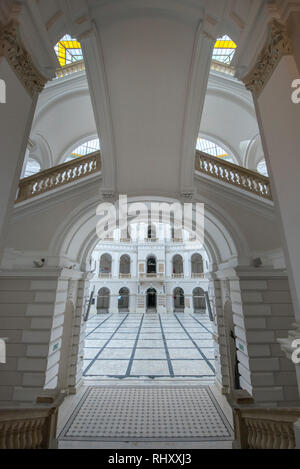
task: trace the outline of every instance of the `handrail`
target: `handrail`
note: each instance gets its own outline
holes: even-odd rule
[[[268,409],[256,408],[233,408],[235,435],[235,440],[234,447],[241,449],[294,449],[296,445],[294,430],[294,424],[300,417],[300,408],[272,408]]]
[[[199,151],[197,151],[195,161],[195,170],[212,177],[230,184],[269,200],[272,200],[271,187],[269,178],[262,175],[255,171],[250,170],[224,160]]]
[[[91,154],[73,160],[45,170],[23,179],[19,183],[19,189],[16,203],[18,203],[39,195],[67,184],[83,178],[94,173],[101,171],[101,159],[100,152],[98,151]]]
[[[76,72],[85,71],[85,64],[83,60],[80,60],[66,65],[56,70],[56,78],[62,78]],[[218,62],[219,61],[212,60],[211,63],[211,70],[220,72],[234,76],[235,74],[235,69],[231,66],[230,65]]]
[[[0,409],[0,449],[47,449],[52,447],[55,442],[58,411],[58,406],[49,408],[15,409]]]
[[[82,71],[85,71],[85,64],[83,60],[79,61],[77,61],[66,65],[56,70],[56,78],[62,78],[66,76],[68,76],[74,73]]]

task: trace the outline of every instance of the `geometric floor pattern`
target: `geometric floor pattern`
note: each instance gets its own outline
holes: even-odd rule
[[[89,387],[59,436],[59,440],[70,441],[128,441],[132,442],[139,441],[189,442],[198,441],[227,441],[232,440],[233,436],[231,427],[209,388],[205,386],[134,386],[123,385],[125,386],[93,386]]]
[[[212,381],[215,375],[214,358],[214,343],[212,337],[212,327],[207,314],[188,314],[178,313],[154,314],[120,313],[118,314],[101,314],[95,315],[87,322],[84,355],[83,376],[88,379],[100,379],[105,377],[122,379],[147,377],[148,378],[191,378],[205,379],[206,383]]]

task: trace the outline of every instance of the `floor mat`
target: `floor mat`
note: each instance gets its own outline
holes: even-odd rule
[[[116,387],[106,386],[91,386],[87,390],[59,436],[59,440],[70,441],[174,441],[227,441],[233,439],[233,433],[230,425],[209,388],[205,386],[167,386],[163,387],[141,386],[120,386]]]

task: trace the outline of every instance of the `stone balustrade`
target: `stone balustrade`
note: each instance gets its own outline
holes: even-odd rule
[[[252,171],[224,160],[199,151],[196,152],[195,166],[195,170],[199,172],[235,186],[269,200],[272,200],[271,188],[269,178],[262,175],[255,171]]]
[[[16,204],[47,192],[83,178],[97,172],[101,172],[101,161],[100,152],[96,152],[83,157],[77,158],[73,160],[45,170],[23,179],[19,182],[19,189]]]
[[[47,449],[55,446],[55,441],[57,421],[58,407],[49,408],[15,409],[4,409],[0,410],[0,449]]]
[[[294,423],[300,418],[300,408],[291,409],[277,408],[272,409],[250,408],[245,409],[239,408],[234,410],[235,442],[233,447],[241,449],[259,449],[263,450],[270,449],[295,449],[296,446],[294,428]]]

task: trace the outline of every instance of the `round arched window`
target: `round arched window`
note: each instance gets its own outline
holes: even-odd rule
[[[204,153],[206,153],[215,157],[221,158],[227,161],[232,162],[233,162],[232,158],[231,157],[225,149],[213,142],[203,138],[199,137],[197,140],[197,144],[196,149]]]
[[[70,161],[76,158],[83,157],[81,156],[86,156],[100,150],[100,143],[99,139],[94,139],[82,144],[75,148],[65,161]]]

